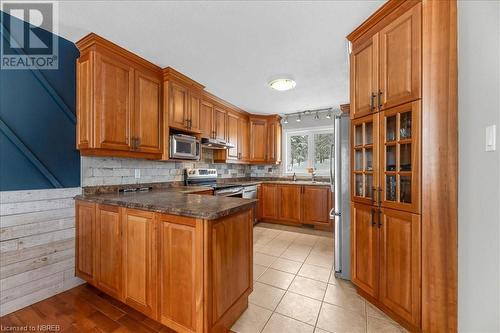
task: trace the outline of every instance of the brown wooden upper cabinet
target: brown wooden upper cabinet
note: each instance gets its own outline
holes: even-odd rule
[[[200,127],[201,137],[206,138],[213,138],[213,115],[214,107],[212,103],[204,99],[202,99],[200,107]]]
[[[227,142],[235,146],[226,150],[216,150],[214,153],[214,161],[218,163],[246,163],[250,162],[250,144],[249,123],[248,116],[244,113],[233,111],[228,111],[227,116]]]
[[[239,137],[240,137],[239,133],[240,129],[239,122],[239,115],[230,111],[227,115],[227,142],[235,147],[229,148],[227,152],[227,158],[232,159],[239,160]]]
[[[214,153],[214,159],[218,162],[277,164],[281,162],[281,130],[280,117],[276,115],[268,116],[252,115],[205,91],[204,86],[170,67],[162,69],[155,65],[95,34],[91,33],[76,43],[81,53],[77,63],[77,111],[76,144],[82,155],[110,156],[169,160],[169,137],[172,131],[193,135],[199,138],[211,138],[232,144],[235,147]]]
[[[377,62],[378,38],[375,36],[363,42],[354,45],[350,56],[351,98],[351,118],[357,118],[375,112],[376,108],[375,106],[377,94]]]
[[[153,159],[160,158],[162,149],[161,114],[161,76],[160,68],[106,40],[94,34],[89,34],[77,43],[80,53],[77,65],[77,147],[83,155],[98,155],[132,157],[140,157]]]
[[[213,127],[214,134],[214,138],[221,141],[227,142],[228,139],[227,134],[227,118],[228,114],[226,110],[225,109],[221,107],[216,105],[214,108],[213,119],[214,129]]]
[[[250,135],[249,120],[247,115],[243,115],[239,118],[239,122],[238,124],[239,128],[238,151],[238,159],[246,162],[250,160]]]
[[[396,19],[391,21],[383,20],[379,31],[371,37],[362,38],[352,45],[351,60],[351,117],[356,118],[421,98],[421,4],[419,3]]]
[[[281,161],[281,132],[282,134],[281,128],[280,117],[271,116],[268,122],[268,132],[267,143],[268,141],[267,147],[268,151],[267,156],[267,162],[275,164],[279,164]]]
[[[201,132],[202,110],[202,91],[204,86],[192,80],[184,75],[169,67],[163,70],[165,107],[166,111],[165,119],[168,119],[168,124],[164,125],[180,131],[197,134]]]
[[[264,118],[256,118],[250,117],[250,158],[252,162],[263,163],[267,162],[267,152],[266,148],[268,132],[267,131],[267,120]]]
[[[281,161],[281,125],[279,116],[258,116],[252,115],[250,118],[250,161],[254,163],[260,163],[279,164]]]

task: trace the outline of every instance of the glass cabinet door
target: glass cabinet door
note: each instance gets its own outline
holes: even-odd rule
[[[382,206],[414,212],[419,211],[420,199],[420,159],[417,157],[420,156],[420,102],[416,101],[383,111],[380,115],[380,143],[381,179],[381,189],[380,198]]]
[[[377,163],[378,157],[376,144],[378,136],[378,113],[361,118],[352,121],[352,198],[354,201],[371,204],[374,202],[374,192],[378,185]]]

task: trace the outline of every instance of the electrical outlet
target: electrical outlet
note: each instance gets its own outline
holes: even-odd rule
[[[496,125],[491,125],[486,127],[485,144],[485,151],[487,152],[491,152],[496,150]]]
[[[135,179],[139,179],[141,175],[140,169],[135,169]]]

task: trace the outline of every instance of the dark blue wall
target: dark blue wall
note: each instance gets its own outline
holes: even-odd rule
[[[76,60],[79,55],[78,50],[73,43],[57,36],[59,48],[58,55],[59,66],[58,70],[0,70],[0,191],[12,190],[43,189],[61,187],[80,187],[80,156],[75,147],[76,113]],[[0,11],[2,22],[2,38],[8,38],[8,29],[9,25],[5,23],[7,19],[16,19]],[[52,34],[41,29],[40,33]]]

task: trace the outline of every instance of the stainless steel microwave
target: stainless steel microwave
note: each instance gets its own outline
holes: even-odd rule
[[[200,154],[201,146],[200,142],[196,137],[187,135],[179,134],[174,134],[170,136],[170,158],[175,159],[196,160],[200,160]]]

